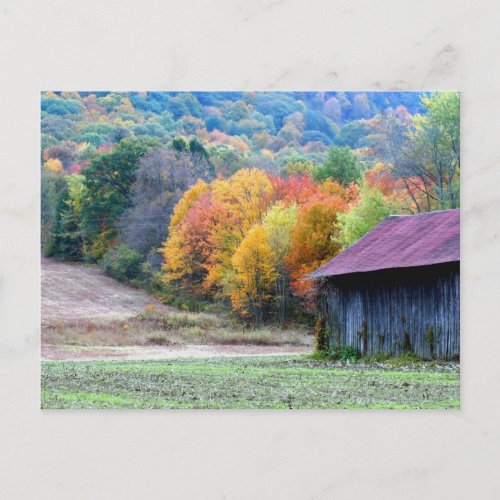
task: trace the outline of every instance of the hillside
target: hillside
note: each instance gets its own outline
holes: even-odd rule
[[[313,338],[303,329],[280,331],[265,330],[246,333],[222,317],[205,313],[191,313],[161,304],[158,300],[144,292],[121,283],[106,275],[99,266],[68,263],[43,258],[41,287],[42,359],[76,359],[81,360],[104,359],[152,359],[270,355],[311,352]]]
[[[248,326],[313,324],[315,307],[314,286],[306,277],[364,235],[388,215],[425,212],[460,207],[460,102],[458,92],[438,92],[427,95],[409,92],[43,92],[41,100],[41,192],[42,254],[64,260],[96,263],[119,281],[154,292],[166,303],[189,311],[229,310]]]
[[[158,300],[144,292],[121,283],[110,277],[99,266],[93,265],[83,266],[79,264],[59,262],[51,259],[42,258],[41,305],[42,326],[66,321],[119,319],[125,320],[136,315],[144,310],[149,304],[166,310],[171,308],[161,305]]]
[[[238,169],[251,166],[281,171],[290,160],[297,156],[315,163],[323,163],[328,146],[335,145],[356,148],[371,147],[376,134],[371,121],[377,115],[394,112],[414,114],[426,112],[421,103],[422,93],[413,92],[122,92],[44,92],[41,99],[42,160],[59,160],[61,164],[52,162],[52,169],[60,166],[68,172],[77,173],[88,164],[93,152],[106,149],[126,137],[153,137],[165,144],[180,136],[189,140],[194,138],[204,145],[217,172],[228,176]]]

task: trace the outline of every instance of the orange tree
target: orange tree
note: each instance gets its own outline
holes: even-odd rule
[[[199,181],[187,191],[177,205],[171,219],[168,239],[160,250],[164,258],[163,267],[165,282],[176,282],[184,288],[200,293],[206,274],[206,263],[210,249],[208,245],[212,214],[211,195],[208,185],[202,181]]]
[[[338,223],[338,216],[347,210],[348,206],[357,196],[357,189],[351,184],[348,188],[344,188],[337,183],[328,180],[320,187],[319,191],[299,208],[297,216],[298,221],[292,232],[290,252],[285,259],[291,279],[291,287],[294,294],[301,299],[301,303],[307,310],[311,311],[313,307],[314,297],[313,283],[307,279],[307,275],[336,255],[341,251],[341,244],[337,241],[339,236]]]

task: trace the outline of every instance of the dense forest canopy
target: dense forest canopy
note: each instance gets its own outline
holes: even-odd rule
[[[459,207],[460,146],[459,97],[457,93],[382,92],[43,92],[41,98],[42,247],[45,255],[66,259],[98,262],[116,278],[145,287],[186,308],[209,307],[214,302],[230,307],[241,317],[256,323],[299,318],[313,309],[314,290],[306,275],[357,240],[390,213],[413,213]]]

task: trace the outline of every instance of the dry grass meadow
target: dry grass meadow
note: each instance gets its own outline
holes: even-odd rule
[[[277,328],[264,328],[257,330],[249,330],[227,317],[209,313],[181,311],[165,305],[143,291],[124,285],[109,277],[97,266],[65,263],[43,258],[42,265],[42,357],[49,359],[98,359],[111,357],[141,359],[156,358],[163,353],[165,357],[181,357],[197,353],[204,355],[251,354],[255,355],[312,352],[312,334],[303,328],[281,330]]]

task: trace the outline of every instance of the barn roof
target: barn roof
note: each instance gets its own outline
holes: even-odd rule
[[[309,278],[316,279],[354,273],[361,273],[379,270],[416,267],[452,262],[458,262],[460,258],[460,209],[452,209],[415,215],[393,215],[388,217],[360,239],[337,256],[311,274]]]

